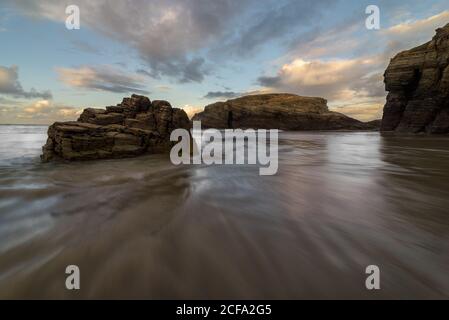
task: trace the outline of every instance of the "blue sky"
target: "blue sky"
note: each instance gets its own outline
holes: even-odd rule
[[[115,1],[111,0],[81,1],[31,0],[15,1],[3,0],[0,4],[0,123],[32,123],[47,124],[57,120],[74,120],[84,107],[102,107],[119,103],[123,97],[135,93],[143,93],[153,99],[164,99],[192,114],[210,103],[251,93],[286,92],[327,98],[331,108],[362,120],[371,120],[380,117],[386,94],[383,89],[382,74],[390,58],[399,52],[430,40],[436,28],[449,23],[449,4],[445,1],[400,1],[320,0],[310,1],[288,0],[181,0]],[[72,3],[79,6],[81,14],[81,30],[67,30],[65,26],[65,8]],[[365,8],[370,4],[378,5],[381,15],[381,29],[376,31],[365,29]]]

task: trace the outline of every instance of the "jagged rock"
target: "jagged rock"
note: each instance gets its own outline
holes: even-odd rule
[[[57,122],[49,127],[47,144],[43,147],[42,161],[49,161],[54,159],[81,160],[128,157],[149,153],[168,152],[173,144],[170,140],[170,133],[177,128],[190,129],[190,122],[186,113],[180,109],[172,108],[168,102],[161,103],[157,102],[153,105],[147,97],[137,95],[133,95],[129,98],[124,98],[122,103],[116,106],[106,107],[106,110],[90,108],[85,109],[77,121],[63,122]]]
[[[386,88],[389,92],[385,106],[381,129],[383,131],[391,131],[417,133],[421,132],[434,133],[449,133],[449,23],[444,27],[436,30],[436,34],[430,42],[409,50],[400,53],[392,59],[384,75]]]
[[[260,95],[252,95],[222,102],[218,102],[205,107],[204,111],[195,115],[192,120],[201,121],[203,127],[220,129],[233,128],[274,129],[289,130],[369,130],[376,129],[374,122],[369,125],[340,113],[329,111],[326,100],[322,98],[304,97],[292,94],[264,94]]]
[[[124,108],[122,106],[118,105],[119,106],[110,106],[106,107],[106,112],[115,113],[122,113],[124,112]],[[100,110],[102,110],[101,108]]]
[[[167,107],[171,107],[171,104],[168,102],[164,100],[154,100],[152,103],[153,107],[156,108]]]
[[[91,119],[95,119],[97,115],[106,114],[107,111],[102,109],[90,108],[86,108],[80,116],[79,119],[79,121],[84,122],[91,122]]]

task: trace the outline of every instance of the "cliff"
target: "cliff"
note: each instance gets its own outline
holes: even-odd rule
[[[416,133],[422,132],[431,133],[449,133],[449,24],[444,27],[436,30],[436,34],[431,41],[415,48],[400,53],[392,59],[384,75],[386,88],[389,92],[385,106],[381,129],[383,131],[390,131]]]
[[[216,128],[218,129],[235,128],[273,129],[290,130],[369,130],[378,128],[376,122],[366,124],[357,120],[336,112],[329,111],[326,100],[322,98],[304,97],[292,94],[264,94],[260,95],[252,95],[226,101],[227,102],[219,102],[206,106],[204,111],[195,115],[193,120],[202,122],[202,126],[206,128]]]

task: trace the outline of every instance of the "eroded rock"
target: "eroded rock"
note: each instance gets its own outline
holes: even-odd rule
[[[252,95],[213,104],[206,106],[204,111],[195,115],[192,120],[202,121],[202,127],[219,129],[236,128],[272,129],[291,130],[375,130],[377,122],[367,124],[340,113],[329,111],[326,100],[322,98],[304,97],[292,94],[263,94],[261,95]]]
[[[424,132],[429,133],[449,133],[449,24],[437,30],[433,39],[427,43],[412,49],[400,53],[392,59],[385,73],[385,82],[386,88],[389,92],[385,106],[381,129],[383,131],[392,131],[414,133]]]
[[[54,159],[75,160],[84,160],[127,157],[136,156],[147,153],[153,153],[168,152],[173,144],[170,140],[170,133],[177,128],[190,129],[190,122],[185,112],[180,109],[172,108],[168,102],[163,104],[158,102],[154,106],[146,96],[133,95],[129,98],[124,98],[121,104],[100,109],[88,108],[84,110],[77,121],[63,122],[57,122],[49,127],[47,144],[43,147],[42,161],[49,161]]]

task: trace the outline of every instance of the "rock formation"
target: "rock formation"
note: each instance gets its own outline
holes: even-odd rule
[[[275,129],[288,130],[371,130],[378,129],[378,122],[364,123],[339,113],[329,111],[326,100],[322,98],[304,97],[292,94],[264,94],[260,95],[251,95],[223,102],[219,102],[206,106],[204,111],[195,115],[192,120],[201,121],[203,127],[221,129],[234,128]]]
[[[124,98],[121,104],[100,109],[86,108],[77,121],[65,122],[57,122],[49,127],[47,144],[43,147],[42,161],[49,161],[56,158],[68,160],[82,160],[127,157],[150,153],[168,152],[173,144],[170,140],[170,133],[177,128],[190,129],[190,122],[184,110],[174,108],[166,101],[151,101],[145,96],[133,95],[129,98]]]
[[[437,30],[433,39],[427,43],[410,50],[402,52],[392,59],[385,73],[385,81],[386,89],[389,93],[385,107],[381,129],[383,131],[391,131],[417,133],[421,132],[434,133],[449,133],[449,24]]]

